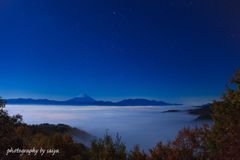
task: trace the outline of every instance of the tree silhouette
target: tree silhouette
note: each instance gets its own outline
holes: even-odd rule
[[[106,130],[106,134],[104,135],[104,139],[94,140],[91,143],[91,148],[90,152],[91,158],[89,159],[93,160],[97,159],[108,160],[116,159],[123,160],[127,159],[126,145],[121,142],[121,137],[117,134],[115,143],[114,143],[112,138],[111,135],[108,134],[108,130]]]
[[[9,116],[7,110],[4,110],[6,102],[3,101],[2,97],[0,97],[0,157],[2,157],[5,159],[18,159],[18,154],[16,154],[6,155],[6,153],[7,149],[16,148],[22,148],[23,143],[21,138],[20,137],[16,135],[16,127],[18,127],[22,122],[22,116],[18,114],[13,116]]]
[[[237,70],[239,71],[234,71],[234,77],[229,79],[228,85],[229,84],[233,84],[231,85],[236,86],[236,90],[232,89],[228,86],[226,86],[226,93],[222,95],[221,99],[223,100],[221,101],[215,101],[214,99],[212,109],[214,113],[212,116],[214,121],[214,125],[212,126],[211,133],[208,139],[208,143],[211,151],[214,157],[220,159],[225,159],[229,158],[236,159],[240,157],[240,138],[239,134],[240,128],[240,69]]]

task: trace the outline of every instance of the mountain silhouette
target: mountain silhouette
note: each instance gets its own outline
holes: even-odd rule
[[[121,105],[137,106],[142,106],[140,105],[147,106],[151,106],[166,105],[181,105],[179,104],[172,104],[161,101],[152,100],[142,99],[125,99],[127,100],[123,100],[117,103]]]
[[[176,105],[183,105],[181,104],[172,104],[161,101],[152,100],[142,99],[126,99],[119,102],[103,101],[97,101],[85,94],[82,94],[74,98],[64,101],[60,101],[44,99],[36,99],[28,98],[10,99],[4,99],[5,102],[6,100],[8,104],[34,104],[53,105],[87,105],[106,106],[157,106]]]

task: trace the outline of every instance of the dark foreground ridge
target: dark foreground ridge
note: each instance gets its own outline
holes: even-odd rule
[[[199,108],[197,109],[192,109],[186,110],[190,112],[188,113],[191,114],[199,115],[197,119],[194,120],[203,120],[203,119],[207,120],[211,120],[213,119],[211,115],[212,113],[213,115],[213,112],[211,108],[210,108],[212,104],[207,104],[209,105],[203,105],[203,107],[199,106]]]
[[[212,104],[210,103],[200,106],[194,106],[192,107],[197,107],[197,109],[181,110],[170,110],[164,111],[161,113],[174,112],[188,111],[188,114],[192,114],[199,115],[195,120],[213,120],[212,116],[210,115],[214,113],[213,112],[211,108],[210,108]]]
[[[78,137],[76,138],[81,139],[81,142],[85,142],[90,141],[96,138],[96,137],[82,130],[75,128],[75,127],[73,128],[65,124],[60,124],[54,125],[56,124],[42,123],[44,124],[28,125],[27,126],[33,135],[38,134],[36,133],[41,133],[48,136],[53,135],[57,133],[59,133],[63,134],[63,135],[68,133],[75,137]]]
[[[181,112],[181,110],[166,110],[168,111],[164,111],[161,113],[174,112]]]

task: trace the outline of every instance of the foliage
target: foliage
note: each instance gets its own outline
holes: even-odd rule
[[[184,159],[186,160],[203,159],[207,159],[209,156],[208,147],[206,142],[206,138],[210,131],[208,125],[204,124],[203,127],[199,127],[195,126],[195,129],[185,128],[179,131],[179,132],[174,142],[169,142],[165,145],[162,144],[162,142],[157,143],[156,147],[152,148],[154,149],[149,149],[150,154],[147,159],[150,160],[180,160]]]
[[[0,150],[0,158],[2,157],[6,159],[18,159],[18,155],[17,154],[13,155],[6,156],[6,155],[5,151],[10,148],[12,147],[17,148],[21,148],[22,146],[22,139],[18,136],[16,136],[15,132],[15,128],[19,126],[22,122],[22,116],[18,114],[13,116],[9,116],[8,113],[8,111],[4,110],[6,102],[3,101],[0,96]]]
[[[195,129],[185,128],[179,131],[179,133],[176,139],[172,142],[172,146],[174,151],[171,155],[173,157],[170,159],[207,159],[205,158],[209,157],[208,146],[206,140],[206,139],[210,132],[209,127],[207,124],[203,124],[203,127],[199,127],[195,126]]]
[[[157,159],[161,160],[170,159],[173,152],[173,150],[171,146],[171,142],[170,141],[165,145],[163,145],[161,141],[157,143],[156,147],[152,148],[154,149],[149,149],[150,156],[149,154],[148,160],[157,160]]]
[[[144,151],[140,152],[140,150],[139,145],[135,145],[132,151],[130,148],[130,150],[129,159],[132,160],[146,160],[147,159],[147,155]]]
[[[216,158],[226,159],[229,158],[235,159],[239,157],[240,143],[240,138],[239,134],[240,128],[240,69],[237,70],[239,71],[234,71],[234,78],[230,78],[228,83],[233,85],[234,86],[238,86],[236,90],[232,89],[228,86],[226,86],[226,93],[222,95],[221,99],[223,100],[221,101],[215,101],[214,99],[212,109],[215,112],[212,116],[214,121],[214,125],[212,126],[211,133],[208,139],[208,143],[213,156]]]
[[[33,135],[38,134],[36,133],[41,133],[48,136],[52,135],[56,133],[66,133],[70,128],[71,130],[71,127],[67,125],[63,124],[58,124],[56,125],[47,123],[43,123],[43,124],[32,125],[28,125],[28,127],[31,131]]]
[[[115,143],[114,143],[112,138],[111,135],[108,134],[108,132],[107,130],[105,136],[104,134],[104,139],[94,140],[91,142],[90,159],[93,160],[99,159],[100,160],[115,160],[115,159],[119,160],[123,160],[127,159],[126,145],[121,142],[121,137],[117,134]]]

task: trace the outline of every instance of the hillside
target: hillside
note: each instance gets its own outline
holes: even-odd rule
[[[189,111],[189,114],[195,114],[200,116],[195,120],[206,119],[212,120],[212,118],[211,114],[213,114],[213,112],[211,108],[210,109],[211,104],[209,104],[205,106],[200,108],[200,107],[196,109],[190,109],[186,111]]]
[[[44,124],[31,125],[27,125],[28,129],[29,128],[33,135],[38,134],[36,133],[41,133],[48,136],[50,135],[54,135],[56,133],[66,134],[67,133],[71,134],[74,138],[75,137],[77,142],[80,143],[89,142],[95,138],[97,138],[88,133],[82,130],[75,128],[75,127],[73,128],[67,125],[63,124],[57,124],[57,125],[46,123],[42,123]]]

